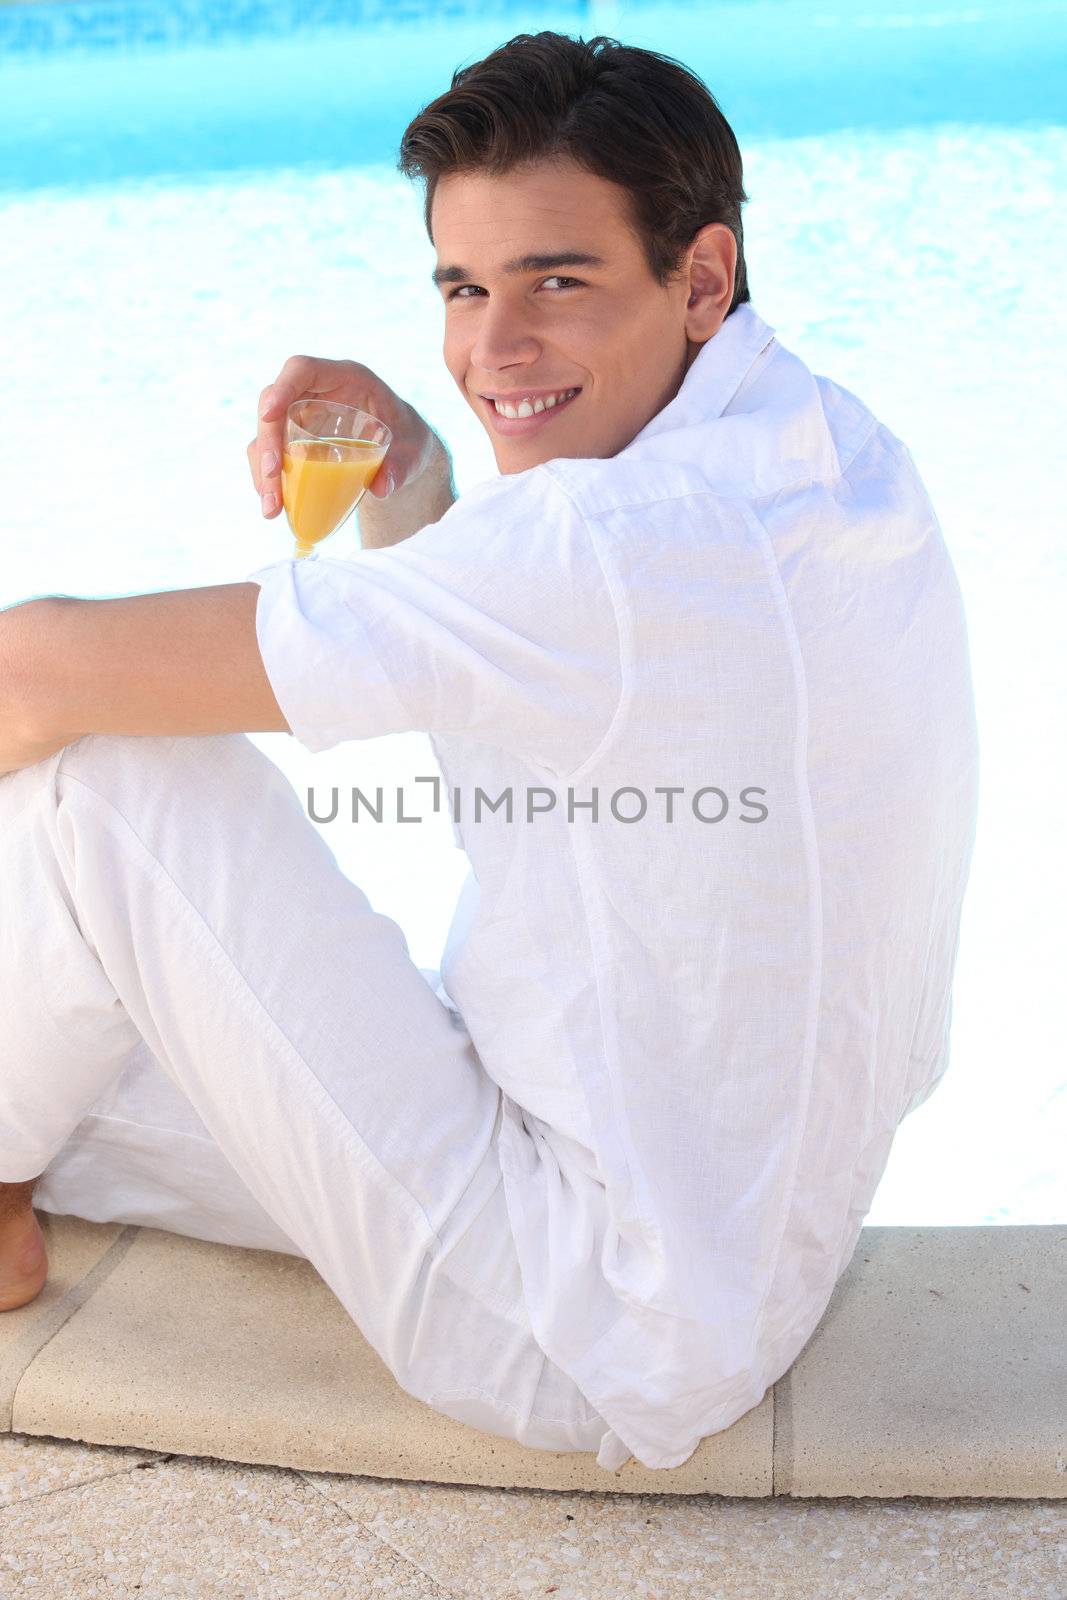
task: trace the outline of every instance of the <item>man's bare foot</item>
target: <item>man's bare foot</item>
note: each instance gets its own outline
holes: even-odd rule
[[[26,1304],[39,1294],[47,1280],[48,1263],[43,1234],[31,1203],[35,1179],[22,1183],[0,1183],[0,1312],[15,1309]]]

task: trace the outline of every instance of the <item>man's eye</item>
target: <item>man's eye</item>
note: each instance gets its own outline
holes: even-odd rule
[[[447,298],[452,300],[458,297],[469,298],[461,292],[466,289],[474,289],[481,293],[485,293],[479,286],[471,284],[464,284],[452,289]],[[574,278],[557,275],[553,275],[542,282],[547,283],[555,282],[567,286],[575,285],[580,286],[582,281]]]

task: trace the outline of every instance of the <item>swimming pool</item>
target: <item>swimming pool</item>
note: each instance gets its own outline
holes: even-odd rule
[[[416,192],[392,171],[396,142],[409,117],[447,84],[452,70],[525,28],[607,33],[677,55],[703,75],[736,128],[747,164],[746,252],[755,307],[811,365],[857,391],[912,448],[940,515],[967,600],[982,740],[982,810],[958,962],[951,1069],[935,1096],[902,1126],[869,1223],[1053,1222],[1067,1215],[1061,908],[1067,876],[1057,800],[1067,773],[1057,730],[1067,690],[1061,623],[1067,592],[1064,519],[1056,464],[1067,401],[1067,316],[1055,291],[1067,253],[1067,3],[994,5],[813,0],[697,5],[351,4],[341,27],[326,6],[189,0],[173,6],[50,0],[0,8],[0,322],[8,381],[0,398],[0,453],[7,519],[1,605],[42,592],[102,595],[234,581],[265,560],[291,554],[285,521],[262,522],[244,461],[258,394],[290,352],[360,358],[421,409],[452,446],[460,490],[496,471],[488,443],[440,364],[440,317]],[[377,907],[397,919],[419,965],[435,966],[465,865],[444,819],[422,825],[323,823],[322,834]],[[255,735],[301,793],[395,784],[434,770],[428,741],[410,734],[310,756],[281,735]]]

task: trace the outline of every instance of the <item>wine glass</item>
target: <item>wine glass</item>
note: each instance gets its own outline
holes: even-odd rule
[[[359,503],[380,466],[392,440],[391,430],[379,419],[357,408],[326,400],[305,398],[291,404],[286,413],[282,471],[282,496],[287,518],[296,542],[296,558],[312,556],[319,545],[338,530]]]

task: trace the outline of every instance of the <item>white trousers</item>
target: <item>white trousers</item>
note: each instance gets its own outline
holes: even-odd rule
[[[412,963],[403,931],[342,873],[281,771],[243,733],[192,737],[89,735],[28,768],[0,777],[0,1182],[40,1177],[34,1207],[102,1222],[136,1223],[230,1245],[284,1252],[309,1259],[404,1390],[451,1418],[540,1449],[597,1451],[608,1426],[531,1336],[496,1150],[501,1101],[461,1021],[435,990],[439,975]]]

